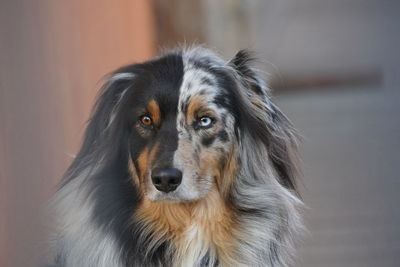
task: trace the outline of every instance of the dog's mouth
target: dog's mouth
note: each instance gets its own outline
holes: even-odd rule
[[[150,201],[155,202],[163,201],[175,203],[182,202],[191,201],[192,199],[183,198],[179,193],[175,192],[164,193],[162,192],[156,192],[152,194],[148,194],[147,196]]]
[[[145,195],[150,201],[155,202],[161,201],[174,202],[186,202],[198,200],[205,196],[209,191],[211,187],[212,183],[203,178],[197,177],[194,180],[193,177],[185,177],[181,178],[179,184],[175,178],[169,178],[170,182],[160,181],[156,176],[152,175],[151,181],[152,183],[148,185]],[[203,181],[202,183],[198,183],[198,181]]]
[[[179,190],[172,192],[164,193],[166,192],[161,192],[154,190],[150,190],[152,191],[145,195],[150,201],[154,202],[158,202],[162,201],[174,203],[187,202],[198,200],[200,198],[198,194],[195,192],[189,192],[189,194],[187,194],[183,193]]]

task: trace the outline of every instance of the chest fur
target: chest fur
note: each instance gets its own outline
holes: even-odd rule
[[[211,266],[217,259],[217,250],[215,245],[205,229],[204,229],[195,222],[194,221],[191,225],[187,226],[180,236],[175,240],[176,253],[174,259],[177,264],[183,266],[191,266],[200,265],[201,263],[208,262]]]
[[[218,199],[210,199],[212,200],[188,204],[178,203],[148,202],[143,203],[137,214],[139,218],[146,226],[146,231],[152,231],[154,239],[163,240],[169,240],[171,244],[171,252],[174,263],[178,266],[197,266],[204,263],[205,259],[211,267],[217,260],[224,265],[230,266],[234,265],[235,259],[234,251],[237,244],[235,236],[236,225],[235,225],[232,212]]]

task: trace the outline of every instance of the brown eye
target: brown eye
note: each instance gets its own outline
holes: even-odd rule
[[[149,116],[145,115],[140,117],[140,121],[142,124],[146,126],[150,126],[152,124],[152,120]]]

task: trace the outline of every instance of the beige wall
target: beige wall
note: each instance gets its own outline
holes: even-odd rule
[[[71,160],[70,155],[76,153],[79,146],[84,124],[88,117],[89,111],[103,75],[123,64],[148,59],[154,55],[155,47],[152,9],[149,1],[143,0],[132,1],[128,0],[109,1],[103,0],[90,1],[74,0],[65,1],[37,0],[7,0],[0,3],[0,174],[0,266],[37,266],[38,259],[43,246],[43,234],[39,227],[39,208],[50,195]]]

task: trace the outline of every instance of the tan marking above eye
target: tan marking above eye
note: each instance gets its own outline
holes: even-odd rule
[[[189,100],[188,109],[186,115],[186,123],[190,125],[195,122],[201,127],[210,128],[218,119],[218,112],[215,111],[209,103],[209,99],[203,96],[195,96]]]
[[[186,118],[187,122],[189,123],[195,120],[196,114],[205,104],[206,103],[206,99],[205,97],[197,96],[190,99],[190,100],[187,111]]]
[[[157,125],[160,124],[161,118],[161,114],[158,102],[153,99],[148,103],[147,108],[147,109],[151,116],[152,122]]]

